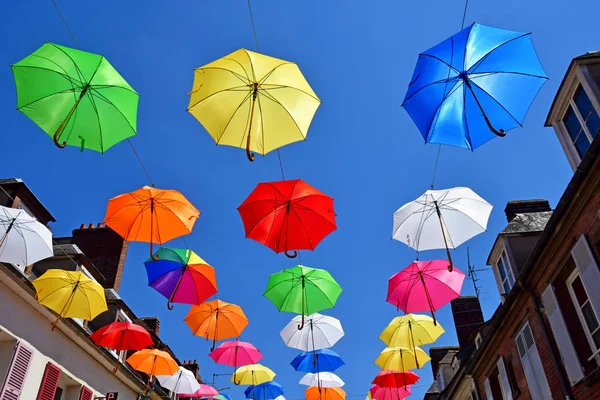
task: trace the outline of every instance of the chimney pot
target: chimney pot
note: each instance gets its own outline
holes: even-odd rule
[[[80,229],[87,229],[87,224],[81,224]]]
[[[95,227],[93,223],[90,223],[89,228],[90,229],[94,229]]]

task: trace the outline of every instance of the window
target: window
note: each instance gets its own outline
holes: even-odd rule
[[[477,350],[481,345],[482,343],[482,338],[481,333],[477,333],[476,337],[475,338],[475,344]]]
[[[563,122],[572,142],[577,150],[580,157],[583,158],[592,141],[600,128],[600,118],[589,98],[581,86],[578,86],[563,118]]]
[[[600,347],[600,325],[597,317],[577,270],[575,270],[567,282],[568,289],[580,320],[583,326],[590,345],[594,351],[598,350]]]
[[[515,339],[516,344],[530,392],[532,400],[538,400],[551,399],[552,395],[548,383],[532,332],[532,331],[527,321],[521,330],[520,330]]]
[[[502,251],[499,260],[498,258],[497,266],[500,277],[501,284],[504,289],[505,294],[508,294],[514,285],[515,281],[514,275],[507,257],[506,251]]]
[[[61,400],[62,398],[63,393],[63,389],[59,387],[57,387],[56,392],[55,392],[53,400]]]

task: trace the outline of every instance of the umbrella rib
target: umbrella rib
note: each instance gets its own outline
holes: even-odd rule
[[[460,74],[460,71],[459,71],[454,67],[446,62],[442,59],[436,56],[426,53],[421,53],[420,56],[429,57],[434,59],[442,63],[448,67],[453,70],[458,74]]]
[[[408,102],[416,95],[422,91],[422,90],[434,85],[442,83],[446,83],[446,84],[450,81],[456,80],[458,83],[458,79],[455,77],[451,77],[453,78],[446,78],[431,82],[423,86],[410,95],[408,98],[403,101],[402,106]]]
[[[285,85],[281,85],[261,84],[263,85],[259,86],[259,91],[261,91],[268,92],[272,90],[283,89],[290,89],[298,91],[321,103],[321,100],[313,95],[299,88],[293,86]]]
[[[133,132],[136,134],[136,130],[118,107],[108,99],[95,88],[91,86],[91,91],[97,95],[101,99],[105,101],[116,109],[116,110],[123,118],[127,123]],[[132,92],[133,93],[137,94],[138,93]],[[92,97],[93,99],[93,96],[89,96]],[[139,94],[138,97],[139,99]]]
[[[523,126],[522,123],[517,120],[504,106],[489,93],[480,86],[475,82],[472,81],[468,78],[471,83],[472,83],[478,88],[485,94],[489,97],[499,106],[520,126],[521,127]]]
[[[285,65],[287,65],[294,64],[294,63],[286,61],[282,61],[282,63],[278,65],[271,69],[268,73],[264,75],[261,79],[257,80],[259,84],[259,85],[263,83],[273,74],[275,70]]]
[[[494,75],[500,74],[504,74],[524,76],[537,78],[542,79],[548,79],[548,77],[546,76],[531,74],[521,72],[513,71],[491,71],[489,72],[474,72],[470,74],[469,75],[469,79],[472,79],[471,80]]]
[[[290,207],[290,211],[293,212],[296,217],[297,217],[300,224],[301,225],[312,250],[314,250],[315,246],[314,247],[310,237],[307,229],[299,215],[295,209],[295,207]],[[286,232],[290,231],[289,230],[289,216],[286,220],[287,225],[286,228]],[[290,250],[292,249],[287,249],[287,236],[286,238],[286,250]]]
[[[229,125],[234,118],[237,113],[242,107],[250,98],[253,92],[249,91],[233,113],[225,125],[224,129],[221,132],[216,141],[216,144],[219,144],[225,133]],[[249,119],[248,117],[247,122]]]
[[[327,217],[318,212],[312,208],[301,205],[297,204],[294,204],[294,207],[290,207],[290,209],[294,209],[295,213],[297,207],[298,208],[302,209],[304,211],[310,211],[318,215],[322,218],[326,220],[330,225],[337,229],[337,226],[333,223],[327,219]],[[300,216],[296,213],[296,214],[300,220]]]
[[[471,217],[467,214],[454,208],[449,206],[444,206],[448,208],[439,207],[442,209],[450,211],[455,211],[462,214],[466,216],[471,220],[477,224],[478,226],[482,228],[485,233],[487,230],[486,228],[481,225]]]
[[[427,135],[428,139],[430,137],[432,132],[435,128],[439,119],[439,112],[444,102],[461,87],[461,83],[463,87],[465,85],[458,81],[445,96],[443,96],[442,100],[441,100],[439,105],[436,110],[433,118],[428,130],[427,131]]]
[[[269,99],[269,100],[273,101],[277,104],[283,108],[290,118],[291,118],[303,139],[304,140],[306,140],[306,137],[298,125],[295,119],[291,114],[289,110],[274,97],[271,95],[266,95],[266,93],[264,97]]]
[[[80,69],[78,65],[72,57],[65,51],[60,47],[52,43],[48,43],[60,51],[70,59],[78,74],[82,78],[81,81],[83,82],[85,81],[85,77],[83,73]],[[87,83],[92,80],[90,79],[86,84]]]
[[[102,154],[104,151],[104,144],[103,140],[102,127],[100,119],[99,112],[98,108],[92,95],[90,95],[89,98],[96,115],[98,124],[99,131],[100,147]],[[72,129],[67,138],[67,140],[69,139],[71,134],[72,134]]]
[[[82,89],[79,87],[76,88],[66,89],[62,91],[56,92],[32,101],[17,108],[20,112],[22,108],[23,108],[27,107],[38,102],[60,94],[67,94],[72,92],[74,95],[75,91]]]
[[[237,78],[243,83],[246,84],[250,83],[251,81],[248,76],[244,76],[241,75],[231,70],[224,68],[220,67],[216,67],[212,66],[214,67],[202,67],[197,69],[201,71],[212,69],[217,70],[222,70],[232,74],[233,75]],[[243,65],[235,60],[227,58],[223,58],[234,62],[236,62],[243,69],[245,74],[247,75],[247,73]]]
[[[99,90],[108,89],[122,89],[127,91],[138,96],[139,98],[139,93],[138,93],[130,87],[121,86],[119,85],[99,84],[96,84],[94,85],[90,85],[90,89],[93,89],[97,91]]]
[[[239,91],[235,89],[249,88],[245,85],[243,86],[237,86],[220,90],[210,94],[210,95],[200,100],[196,103],[191,106],[190,105],[187,109],[188,112],[201,103],[217,95],[225,92],[234,91]],[[251,92],[249,89],[249,93],[251,94]]]
[[[530,35],[532,34],[530,33],[524,33],[504,42],[498,45],[491,49],[485,54],[476,62],[474,64],[471,68],[468,69],[467,74],[468,76],[471,73],[475,72],[475,71],[485,60],[490,54],[498,49],[503,46],[514,41]],[[465,58],[466,56],[466,51],[465,53]]]
[[[13,65],[12,68],[15,69],[23,68],[25,69],[29,68],[30,69],[35,69],[47,71],[54,73],[62,77],[73,86],[74,83],[79,86],[83,86],[83,83],[76,78],[68,75],[61,66],[55,63],[51,60],[44,57],[39,57],[41,56],[33,54],[31,55],[47,60],[56,64],[59,68],[63,69],[64,73],[47,68],[37,66],[21,65]]]

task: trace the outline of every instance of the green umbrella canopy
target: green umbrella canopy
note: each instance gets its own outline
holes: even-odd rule
[[[342,289],[328,271],[321,269],[317,269],[299,265],[271,275],[268,282],[264,295],[281,311],[302,314],[302,323],[298,329],[302,329],[304,322],[304,315],[309,315],[322,310],[334,307]]]
[[[17,92],[17,108],[45,131],[60,148],[70,145],[97,151],[102,153],[117,143],[136,134],[138,95],[103,56],[49,43],[46,43],[36,51],[12,66]]]

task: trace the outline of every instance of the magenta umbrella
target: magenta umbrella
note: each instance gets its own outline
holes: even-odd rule
[[[202,397],[215,396],[219,395],[218,391],[214,388],[211,386],[203,384],[200,384],[200,389],[199,389],[195,392],[191,394],[178,394],[177,396],[182,398],[195,397]]]
[[[435,317],[435,311],[459,296],[461,291],[463,282],[466,275],[455,267],[452,272],[448,271],[448,262],[444,260],[435,260],[433,261],[415,261],[403,270],[391,277],[388,282],[388,288],[387,301],[406,313],[430,311],[434,320],[434,324],[437,324]]]
[[[370,389],[371,396],[373,400],[402,400],[406,398],[411,395],[410,386],[397,388],[393,387],[380,387],[377,385],[373,385]],[[446,260],[446,271],[448,264]]]
[[[217,363],[232,366],[234,367],[234,371],[236,371],[238,367],[250,364],[255,364],[264,357],[257,348],[250,343],[237,340],[224,342],[208,355]]]

